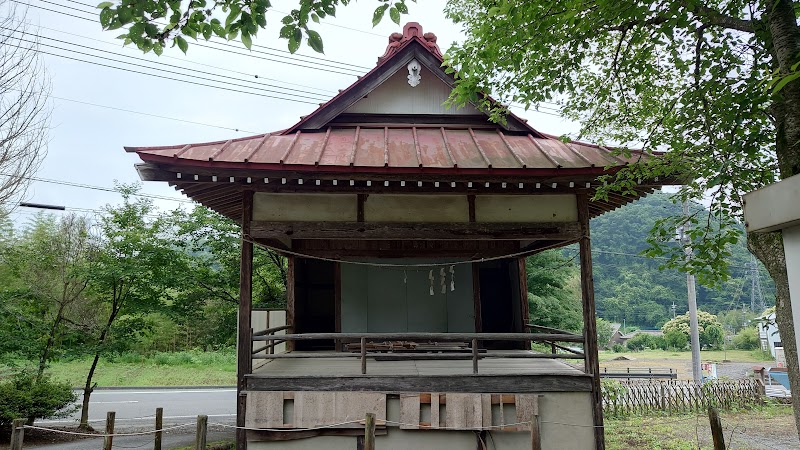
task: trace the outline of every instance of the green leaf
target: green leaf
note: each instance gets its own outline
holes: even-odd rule
[[[318,15],[314,13],[312,13],[311,16],[312,21],[314,21],[316,23],[320,23],[320,20]]]
[[[115,15],[115,11],[109,8],[105,8],[100,12],[99,17],[101,25],[104,29],[108,28]]]
[[[395,2],[395,7],[399,13],[404,14],[408,14],[408,9],[407,5],[403,2],[397,2],[396,4]]]
[[[287,39],[291,38],[293,34],[295,27],[292,25],[286,25],[281,28],[281,29],[279,33],[279,37]]]
[[[400,15],[399,11],[395,8],[393,7],[389,9],[389,14],[392,21],[399,25],[400,23]]]
[[[241,39],[242,43],[244,44],[247,49],[251,49],[252,44],[252,40],[250,35],[246,32],[242,30]]]
[[[156,55],[161,56],[163,52],[163,45],[160,43],[155,43],[153,46],[153,50]]]
[[[207,41],[212,37],[213,29],[211,25],[209,24],[205,24],[207,25],[204,25],[202,30],[202,34],[205,40]]]
[[[775,84],[775,86],[773,89],[773,94],[778,92],[785,86],[789,83],[800,77],[800,72],[796,72],[785,76],[781,78],[779,82]]]
[[[315,51],[319,53],[324,53],[322,39],[318,32],[311,30],[307,30],[308,38],[308,43],[311,48]]]
[[[381,21],[386,11],[389,7],[388,3],[383,5],[379,6],[374,12],[372,21],[373,27],[377,26]]]
[[[133,18],[133,11],[131,8],[124,7],[117,9],[118,18],[121,24],[125,25],[131,22]]]
[[[300,40],[296,39],[293,35],[289,40],[288,45],[288,49],[292,54],[296,52],[299,48],[300,44]]]
[[[188,44],[186,40],[181,36],[176,36],[175,38],[175,42],[183,53],[186,54],[188,49]]]
[[[98,4],[96,8],[101,9],[109,8],[115,5],[113,4],[115,3],[108,1],[106,1],[99,4]]]
[[[233,4],[230,9],[230,12],[227,17],[225,23],[225,27],[228,28],[233,22],[237,20],[241,12],[241,7],[237,4]]]

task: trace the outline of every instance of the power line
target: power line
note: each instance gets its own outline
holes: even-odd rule
[[[294,61],[296,62],[280,60],[254,54],[259,53],[275,57],[289,59],[289,60],[296,59],[280,55],[272,55],[264,51],[252,50],[248,53],[236,52],[219,47],[196,42],[194,46],[225,52],[227,54],[232,54],[260,59],[294,66],[350,76],[359,76],[362,72],[355,69],[349,69],[345,67],[338,67],[327,64],[301,60]],[[79,16],[33,4],[25,3],[19,0],[11,0],[18,3],[39,9],[80,19],[96,23],[98,19]],[[89,12],[45,0],[39,0],[39,1],[86,14],[94,14]],[[216,44],[232,48],[238,50],[240,47],[225,43],[219,43],[215,41],[208,41]],[[351,72],[342,72],[342,70],[348,70]],[[314,66],[305,64],[316,64]]]
[[[136,57],[119,53],[74,43],[46,36],[38,36],[45,39],[94,51],[106,53],[131,59],[165,66],[193,72],[239,81],[264,85],[269,86],[273,85],[222,75],[191,69],[162,62],[148,60],[144,58]],[[271,89],[260,88],[234,83],[228,83],[234,86],[250,89],[258,89],[262,91],[284,95],[289,95],[314,100],[321,101],[328,100],[320,94],[309,93],[309,92],[291,88],[276,87],[290,91],[300,92],[304,94],[311,94],[316,97],[311,97],[304,95],[278,91]],[[162,69],[115,59],[105,58],[106,60],[154,70],[161,70],[166,73],[187,76],[191,76],[203,80],[215,82],[221,82],[214,79]],[[73,52],[79,54],[94,57],[99,56],[75,50],[44,43],[37,43],[40,45],[65,51]],[[0,29],[14,32],[15,30],[0,26]],[[21,38],[17,38],[21,41],[31,43],[33,42]]]
[[[4,173],[0,173],[3,176],[40,182],[56,184],[80,188],[107,192],[120,193],[117,189],[74,182],[63,180],[59,180],[30,176],[23,176]],[[194,203],[194,201],[186,199],[170,197],[162,195],[141,193],[135,193],[134,196],[153,199],[173,201],[184,203]]]
[[[252,134],[258,134],[257,132],[211,124],[183,119],[164,116],[138,111],[121,108],[72,99],[50,95],[49,97],[54,99],[86,105],[96,107],[103,108],[140,115],[169,120],[192,124],[221,129]]]
[[[328,62],[344,66],[350,66],[359,69],[371,70],[372,68],[355,64],[332,60],[315,56],[311,56],[299,54],[294,54],[287,50],[262,45],[254,44],[253,43],[252,48],[263,48],[275,52],[287,54],[291,56],[281,56],[294,59],[303,58]],[[85,11],[75,8],[71,8],[65,5],[51,2],[46,0],[39,0],[47,3],[56,4],[65,8],[72,9],[90,14],[96,15],[94,11]],[[88,7],[96,10],[95,5],[89,4],[74,0],[65,0],[70,2]],[[369,33],[383,37],[382,35],[375,33]],[[162,22],[158,22],[161,25],[167,25]]]
[[[272,81],[287,85],[296,86],[319,91],[327,94],[334,93],[337,91],[287,81],[268,77],[258,74],[248,73],[224,67],[194,61],[187,58],[179,58],[167,55],[162,55],[158,58],[165,58],[184,62],[203,67],[207,67],[223,71],[260,79]],[[36,25],[37,28],[51,31],[100,43],[116,47],[120,47],[117,43],[107,41],[77,34],[57,29]],[[127,46],[122,47],[133,51],[134,49]],[[265,85],[274,86],[268,84]]]
[[[119,67],[81,59],[59,54],[47,52],[42,50],[34,50],[39,53],[59,57],[76,61],[129,72],[134,73],[181,82],[228,91],[253,95],[282,100],[308,104],[317,105],[317,103],[296,99],[287,98],[270,95],[244,91],[236,89],[232,89],[193,81],[180,79],[161,75],[144,72],[126,68]]]

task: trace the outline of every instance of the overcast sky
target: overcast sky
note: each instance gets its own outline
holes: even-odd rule
[[[316,27],[325,41],[325,55],[319,55],[303,46],[298,57],[284,53],[287,41],[277,38],[281,17],[297,3],[290,0],[273,1],[274,9],[268,16],[268,28],[259,32],[251,53],[239,42],[200,43],[216,49],[204,48],[192,42],[185,57],[177,48],[167,49],[162,56],[144,55],[133,46],[123,47],[115,32],[102,32],[93,6],[98,0],[19,0],[29,4],[28,20],[40,29],[41,43],[42,57],[52,83],[53,116],[48,154],[36,176],[40,178],[110,188],[117,181],[127,183],[139,181],[134,166],[139,158],[123,151],[123,146],[171,145],[237,138],[286,128],[316,108],[316,104],[323,102],[356,81],[356,77],[372,68],[385,49],[390,33],[403,30],[387,18],[379,26],[371,28],[372,12],[379,2],[364,0],[339,9],[339,13]],[[92,210],[121,201],[118,194],[35,180],[29,188],[25,201]],[[426,0],[409,4],[410,13],[401,22],[418,21],[426,32],[436,33],[442,51],[463,38],[458,27],[445,18],[443,0]],[[538,130],[553,134],[576,133],[578,126],[555,115],[514,110]],[[142,186],[145,193],[186,199],[165,183],[147,182]],[[16,221],[24,221],[36,211],[20,207],[14,215]],[[199,123],[203,125],[115,110],[110,107]],[[182,204],[176,201],[157,200],[159,208],[173,208]],[[220,89],[168,79],[164,77],[233,89]]]

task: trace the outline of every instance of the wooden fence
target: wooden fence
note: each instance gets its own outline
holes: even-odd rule
[[[603,403],[604,413],[609,416],[619,416],[657,412],[676,414],[705,411],[710,407],[722,409],[730,409],[734,407],[745,407],[762,402],[765,397],[763,383],[755,379],[743,379],[745,380],[711,381],[698,385],[691,381],[670,380],[666,381],[645,380],[637,381],[626,381],[604,380],[602,386]]]

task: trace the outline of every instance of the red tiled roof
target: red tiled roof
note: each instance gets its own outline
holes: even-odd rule
[[[625,165],[642,157],[641,153],[633,153],[629,159],[604,147],[577,142],[565,143],[555,138],[539,138],[529,134],[522,135],[506,134],[496,129],[401,126],[383,127],[353,127],[329,128],[323,132],[295,132],[287,135],[267,134],[233,140],[165,147],[126,147],[127,151],[136,153],[145,161],[162,162],[179,159],[182,164],[208,166],[211,162],[215,168],[246,168],[254,170],[314,169],[320,171],[343,169],[365,171],[381,168],[380,172],[400,171],[405,173],[417,171],[411,169],[432,169],[438,173],[495,170],[499,173],[510,170],[516,172],[522,170],[532,175],[537,169],[565,171],[572,169],[591,169]]]

